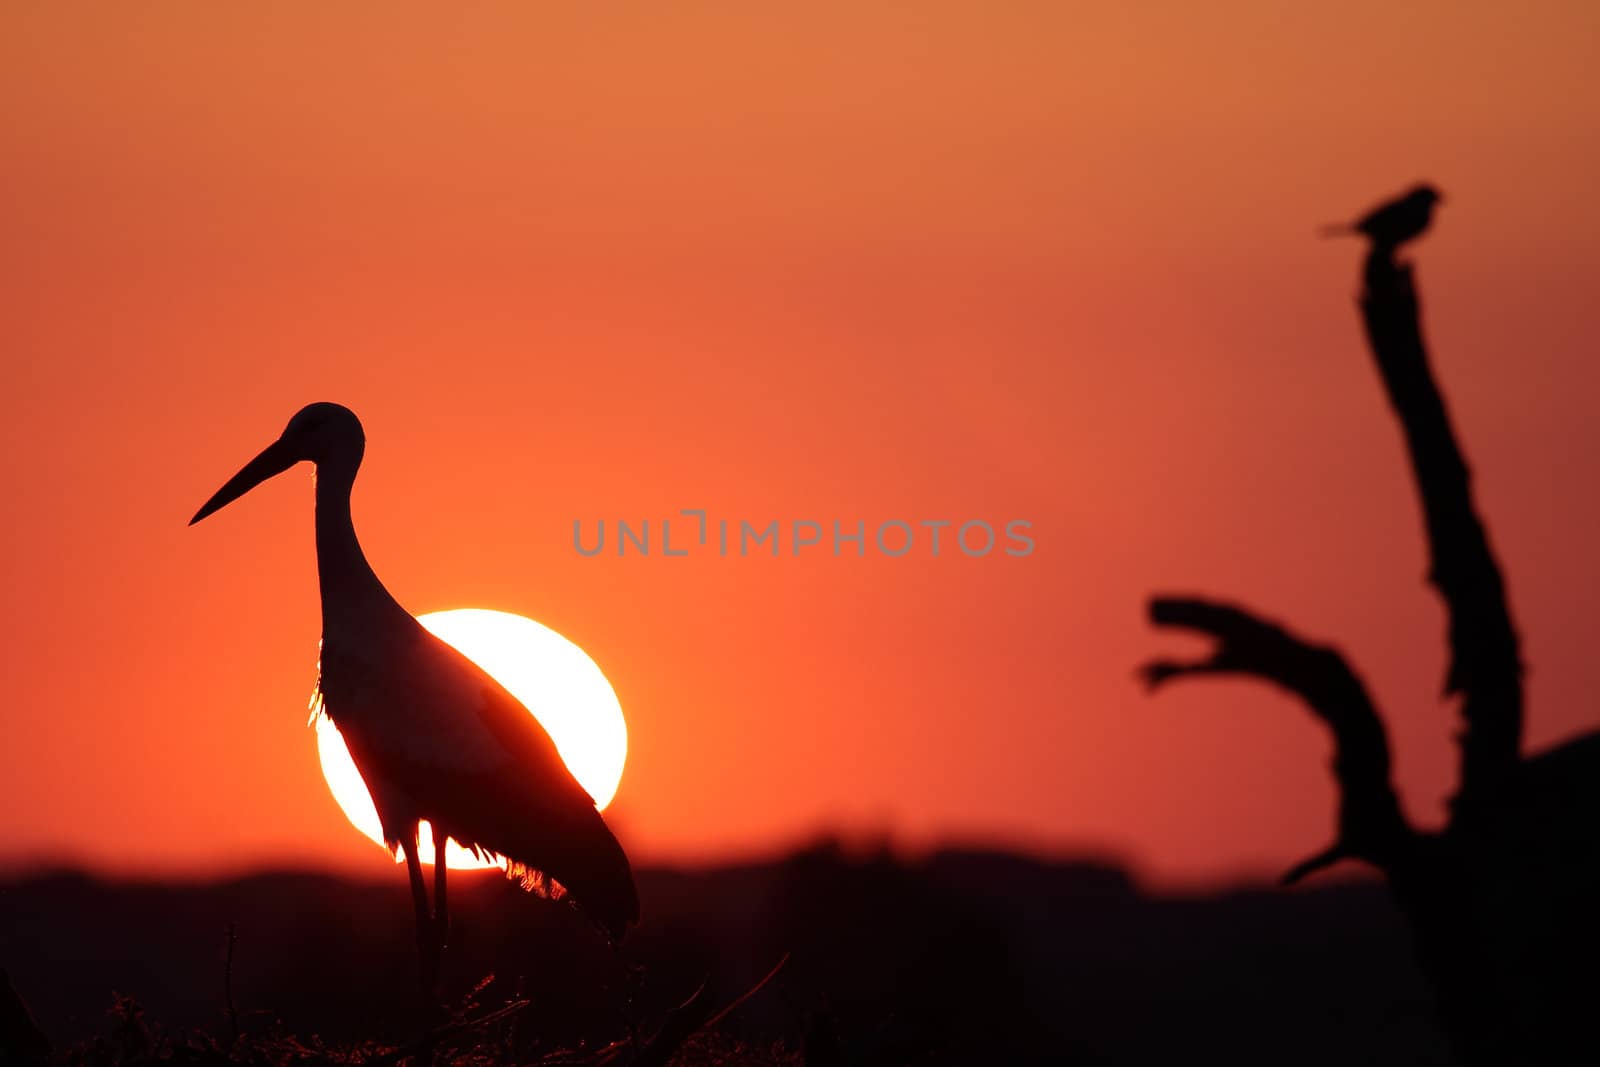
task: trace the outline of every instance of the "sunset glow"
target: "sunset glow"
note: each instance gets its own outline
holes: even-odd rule
[[[293,468],[192,530],[195,508],[308,401],[335,400],[358,412],[368,435],[352,516],[375,573],[405,604],[490,605],[559,624],[607,669],[628,712],[627,846],[644,864],[743,860],[835,828],[908,842],[1001,841],[1041,856],[1104,848],[1159,885],[1208,886],[1277,875],[1331,830],[1326,735],[1270,692],[1227,680],[1149,698],[1133,668],[1167,647],[1142,607],[1160,589],[1235,596],[1345,650],[1391,715],[1396,787],[1418,821],[1443,821],[1456,786],[1458,714],[1437,698],[1446,665],[1408,462],[1354,311],[1362,242],[1317,236],[1420,180],[1445,191],[1436,225],[1414,246],[1435,363],[1505,569],[1530,672],[1526,743],[1535,752],[1590,728],[1600,679],[1583,592],[1600,586],[1596,337],[1600,337],[1600,94],[1594,91],[1600,5],[1339,4],[689,5],[390,4],[379,19],[352,5],[8,4],[0,8],[0,123],[5,425],[7,684],[18,712],[0,749],[0,778],[18,799],[0,859],[13,866],[58,857],[106,874],[213,877],[280,866],[367,875],[378,860],[330,810],[303,724],[320,623],[309,466]],[[786,530],[782,551],[739,552],[740,523]],[[975,559],[954,540],[974,518],[995,525],[996,548]],[[904,557],[881,553],[876,531],[898,519],[919,537]],[[617,527],[648,522],[651,552],[618,554]],[[1011,519],[1030,521],[1031,554],[1006,556]],[[799,522],[821,525],[821,544],[791,551]],[[865,553],[833,539],[865,522]]]
[[[583,650],[560,634],[528,618],[511,613],[469,608],[423,614],[417,618],[427,629],[459,650],[489,673],[530,710],[555,741],[565,763],[603,811],[618,789],[627,750],[627,729],[617,697],[599,667]],[[336,727],[326,715],[318,715],[315,725],[320,763],[329,788],[350,822],[373,842],[384,844],[380,821],[366,787]],[[504,865],[503,858],[477,858],[452,839],[447,846],[447,863],[451,869],[477,869]],[[434,861],[430,827],[424,821],[419,842],[419,859],[428,865]]]

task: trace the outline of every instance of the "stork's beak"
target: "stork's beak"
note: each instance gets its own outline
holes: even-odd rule
[[[284,440],[280,438],[260,453],[226,483],[198,510],[189,522],[191,526],[230,503],[264,481],[290,468],[301,458],[293,452]]]

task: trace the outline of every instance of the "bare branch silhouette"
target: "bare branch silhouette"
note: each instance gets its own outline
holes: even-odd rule
[[[1383,724],[1359,678],[1335,649],[1313,645],[1239,607],[1193,598],[1163,597],[1150,602],[1151,619],[1156,625],[1191,629],[1218,639],[1213,656],[1190,664],[1156,659],[1140,670],[1152,690],[1176,678],[1199,674],[1238,674],[1268,680],[1302,699],[1333,734],[1335,745],[1333,769],[1341,796],[1338,834],[1334,845],[1292,868],[1283,879],[1288,884],[1344,858],[1360,858],[1387,870],[1400,859],[1413,834],[1399,807],[1391,782],[1389,746]]]
[[[1458,802],[1469,803],[1481,793],[1487,795],[1503,784],[1520,759],[1523,711],[1522,666],[1502,577],[1473,504],[1469,471],[1456,441],[1444,402],[1433,379],[1420,325],[1419,304],[1409,264],[1398,263],[1382,248],[1374,248],[1368,258],[1360,305],[1367,336],[1392,406],[1403,428],[1424,513],[1431,560],[1430,580],[1444,599],[1449,615],[1450,664],[1444,688],[1446,695],[1461,694],[1464,724]]]

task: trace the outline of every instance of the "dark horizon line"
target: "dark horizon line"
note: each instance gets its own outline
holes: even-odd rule
[[[847,834],[821,832],[776,848],[681,860],[652,856],[636,866],[640,873],[653,876],[700,875],[739,870],[775,868],[807,856],[831,854],[846,864],[886,859],[902,868],[912,869],[950,861],[992,861],[1056,872],[1076,870],[1118,877],[1132,895],[1157,898],[1212,897],[1259,891],[1281,891],[1280,878],[1270,862],[1253,870],[1242,865],[1202,878],[1152,878],[1128,857],[1103,848],[1066,848],[1042,851],[1002,841],[985,841],[969,837],[941,839],[927,846],[905,847],[887,836],[868,838]],[[381,868],[369,874],[334,865],[310,865],[274,860],[228,867],[212,872],[184,869],[137,871],[111,867],[81,858],[39,855],[16,859],[0,859],[0,889],[61,879],[105,887],[183,890],[201,889],[279,879],[323,880],[351,886],[393,887]],[[1359,865],[1352,864],[1300,888],[1302,892],[1378,884],[1382,877]],[[497,868],[478,870],[452,869],[452,876],[480,884],[505,877]]]

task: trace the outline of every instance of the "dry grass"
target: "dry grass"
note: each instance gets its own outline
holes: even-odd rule
[[[71,1067],[322,1067],[396,1067],[401,1064],[449,1067],[707,1067],[726,1065],[801,1067],[805,1056],[781,1042],[761,1048],[716,1031],[714,1024],[745,996],[714,1016],[701,991],[646,1030],[601,1047],[543,1048],[536,1037],[519,1030],[520,1017],[529,1003],[524,999],[496,1006],[479,1003],[478,997],[490,985],[487,979],[413,1042],[397,1045],[373,1040],[328,1044],[316,1035],[299,1036],[275,1024],[259,1032],[238,1033],[235,1014],[228,1006],[229,1034],[223,1038],[200,1030],[167,1030],[147,1019],[141,1006],[131,997],[118,995],[112,1008],[110,1033],[32,1062]],[[1,1054],[0,1062],[28,1062]]]

